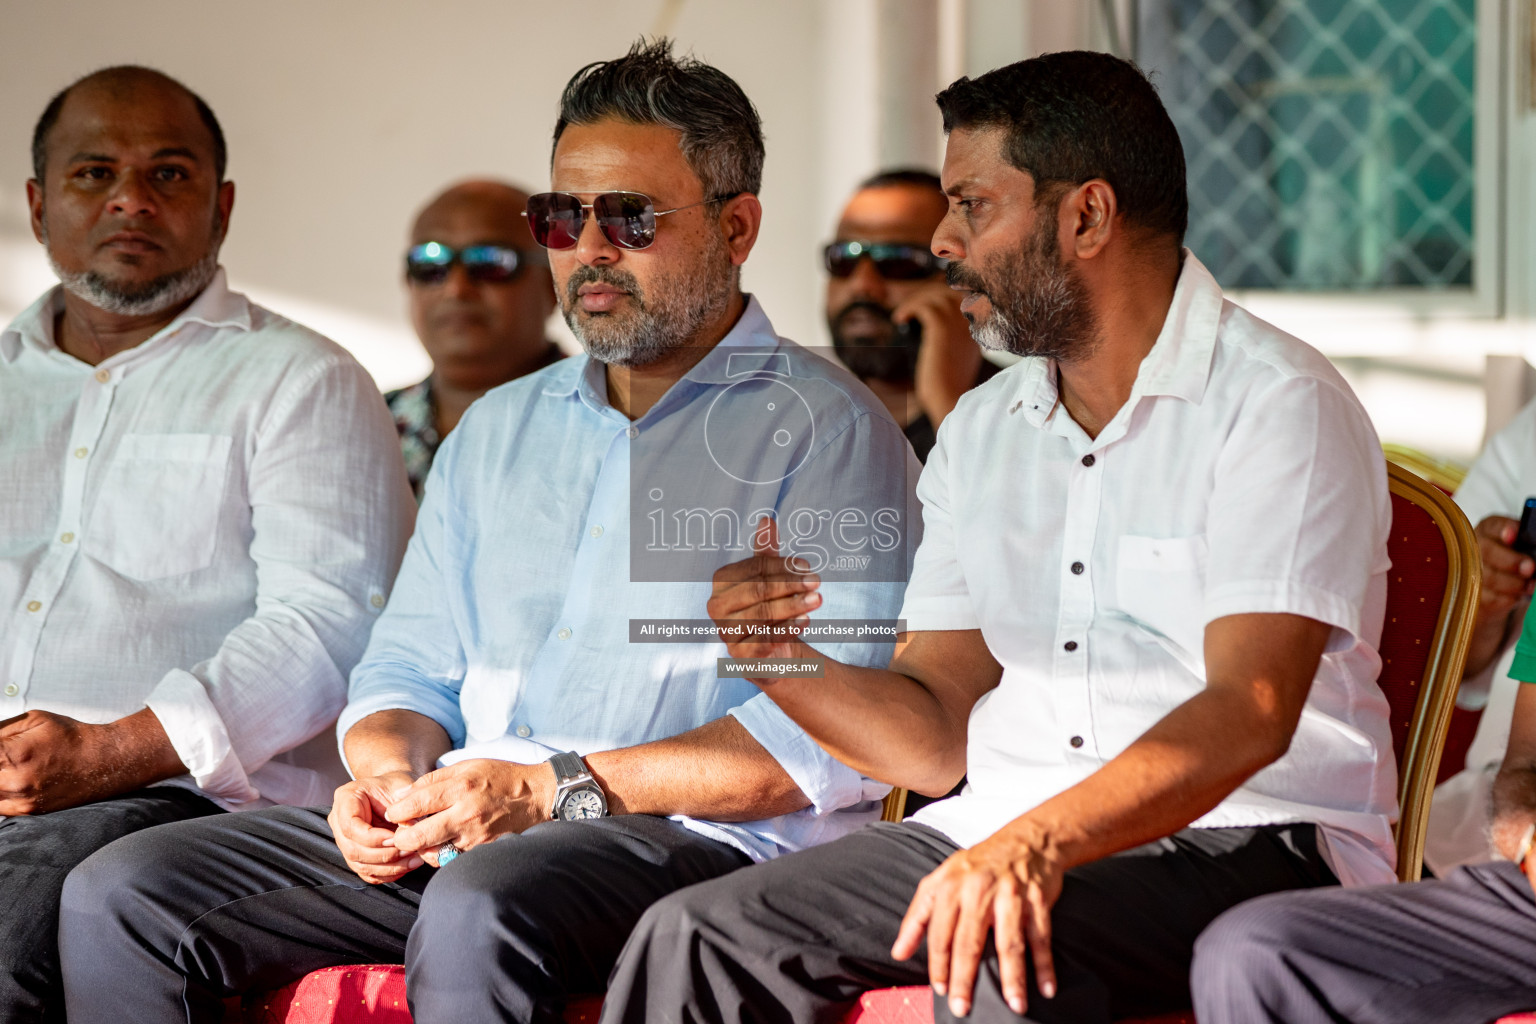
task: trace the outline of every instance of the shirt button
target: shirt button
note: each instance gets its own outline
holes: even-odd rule
[[[1071,572],[1076,575],[1081,575],[1084,571],[1085,568],[1082,562],[1074,562],[1070,567]]]
[[[16,696],[19,691],[19,687],[13,683],[7,685],[4,690],[5,696],[10,697]]]
[[[108,370],[102,369],[104,370],[98,370],[94,376],[99,383],[107,383],[111,377],[111,372]]]
[[[1081,464],[1086,467],[1092,467],[1095,463],[1095,455],[1089,454],[1082,457]]]
[[[61,543],[68,544],[72,542],[75,538],[74,534],[70,532],[66,532],[61,535],[59,539]]]
[[[637,428],[632,426],[626,429],[626,435],[629,439],[633,439],[637,438],[639,432]]]
[[[1073,652],[1077,649],[1078,645],[1076,641],[1067,641],[1064,645],[1064,649],[1069,652]]]
[[[379,609],[383,608],[386,602],[384,596],[378,593],[374,593],[369,599],[370,603],[374,608]]]
[[[88,453],[88,448],[84,447],[79,447],[74,452],[74,457],[78,459],[83,459],[87,457]]]
[[[28,611],[34,613],[40,611],[42,607],[42,603],[36,600],[28,602],[26,607]]]
[[[563,627],[558,631],[557,636],[562,640],[569,640],[573,632],[567,627]]]
[[[604,531],[602,525],[594,525],[590,531],[590,535],[594,538],[601,537]]]
[[[515,734],[520,737],[525,738],[531,736],[531,729],[528,725],[524,724],[516,727]]]
[[[1084,739],[1080,736],[1072,736],[1069,741],[1070,745],[1074,748],[1081,748],[1084,744]]]

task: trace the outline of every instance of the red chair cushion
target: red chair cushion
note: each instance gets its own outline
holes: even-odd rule
[[[933,1024],[932,993],[926,985],[869,991],[863,994],[856,1005],[844,1018],[842,1024]],[[1119,1024],[1195,1024],[1193,1014],[1186,1012],[1154,1017],[1122,1020]]]
[[[1399,767],[1438,619],[1449,568],[1445,540],[1428,512],[1397,494],[1392,494],[1392,527],[1387,546],[1392,565],[1389,574],[1385,617],[1380,648],[1383,665],[1378,682],[1390,705],[1390,727]]]
[[[352,965],[320,969],[279,990],[246,997],[243,1004],[243,1024],[411,1024],[412,1019],[407,1006],[404,967],[399,965]],[[566,1024],[596,1024],[602,1005],[601,996],[584,996],[571,999],[564,1016]]]
[[[318,970],[281,989],[245,997],[243,1009],[244,1024],[391,1024],[412,1024],[405,993],[404,967],[399,965],[347,965]]]
[[[856,1005],[844,1018],[842,1024],[933,1024],[932,1003],[932,990],[925,985],[869,991],[863,994]]]

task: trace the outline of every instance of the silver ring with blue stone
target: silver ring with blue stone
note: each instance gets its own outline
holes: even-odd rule
[[[451,841],[441,845],[436,852],[437,859],[439,868],[444,867],[450,862],[459,856],[461,852]]]

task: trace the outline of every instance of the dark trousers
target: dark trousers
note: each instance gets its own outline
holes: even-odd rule
[[[934,829],[908,822],[875,824],[843,839],[676,893],[649,909],[630,938],[610,981],[601,1024],[671,1021],[837,1022],[865,989],[927,984],[925,954],[903,963],[891,959],[890,949],[918,882],[958,848]],[[1039,994],[1030,968],[1027,1021],[1105,1024],[1121,1016],[1157,1013],[1189,1007],[1188,970],[1195,937],[1218,913],[1254,895],[1337,882],[1317,852],[1314,825],[1192,830],[1069,871],[1052,916],[1059,993],[1049,1001]],[[978,979],[970,1021],[1018,1021],[1001,996],[995,951],[990,945]],[[935,1021],[952,1022],[945,999],[933,1000]]]
[[[1445,880],[1264,898],[1244,905],[1220,917],[1198,942],[1192,979],[1199,1024],[1341,1024],[1485,1024],[1507,1014],[1536,1009],[1536,903],[1530,883],[1513,863],[1490,863],[1454,870]]]
[[[130,837],[84,862],[65,886],[59,938],[70,1024],[218,1022],[223,997],[281,986],[321,966],[404,961],[411,1009],[417,1024],[507,1021],[559,1021],[568,993],[600,992],[629,932],[648,905],[677,889],[748,865],[747,855],[662,818],[634,815],[572,823],[552,822],[468,851],[442,869],[421,868],[393,884],[370,886],[345,867],[321,810],[277,808],[169,827]]]
[[[61,892],[69,872],[94,852],[117,839],[152,826],[220,813],[220,807],[192,791],[174,787],[157,787],[108,800],[37,816],[0,817],[0,924],[0,1023],[9,1024],[63,1021],[63,1002],[56,940]]]

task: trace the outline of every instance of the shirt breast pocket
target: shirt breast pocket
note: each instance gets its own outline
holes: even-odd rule
[[[116,454],[104,474],[86,534],[86,552],[121,575],[145,582],[202,570],[211,564],[216,548],[232,438],[226,435],[175,434],[131,434],[123,436]]]
[[[1126,615],[1149,632],[1192,670],[1203,665],[1204,613],[1207,543],[1203,535],[1179,538],[1160,538],[1126,535],[1119,539],[1116,581],[1118,606]]]

